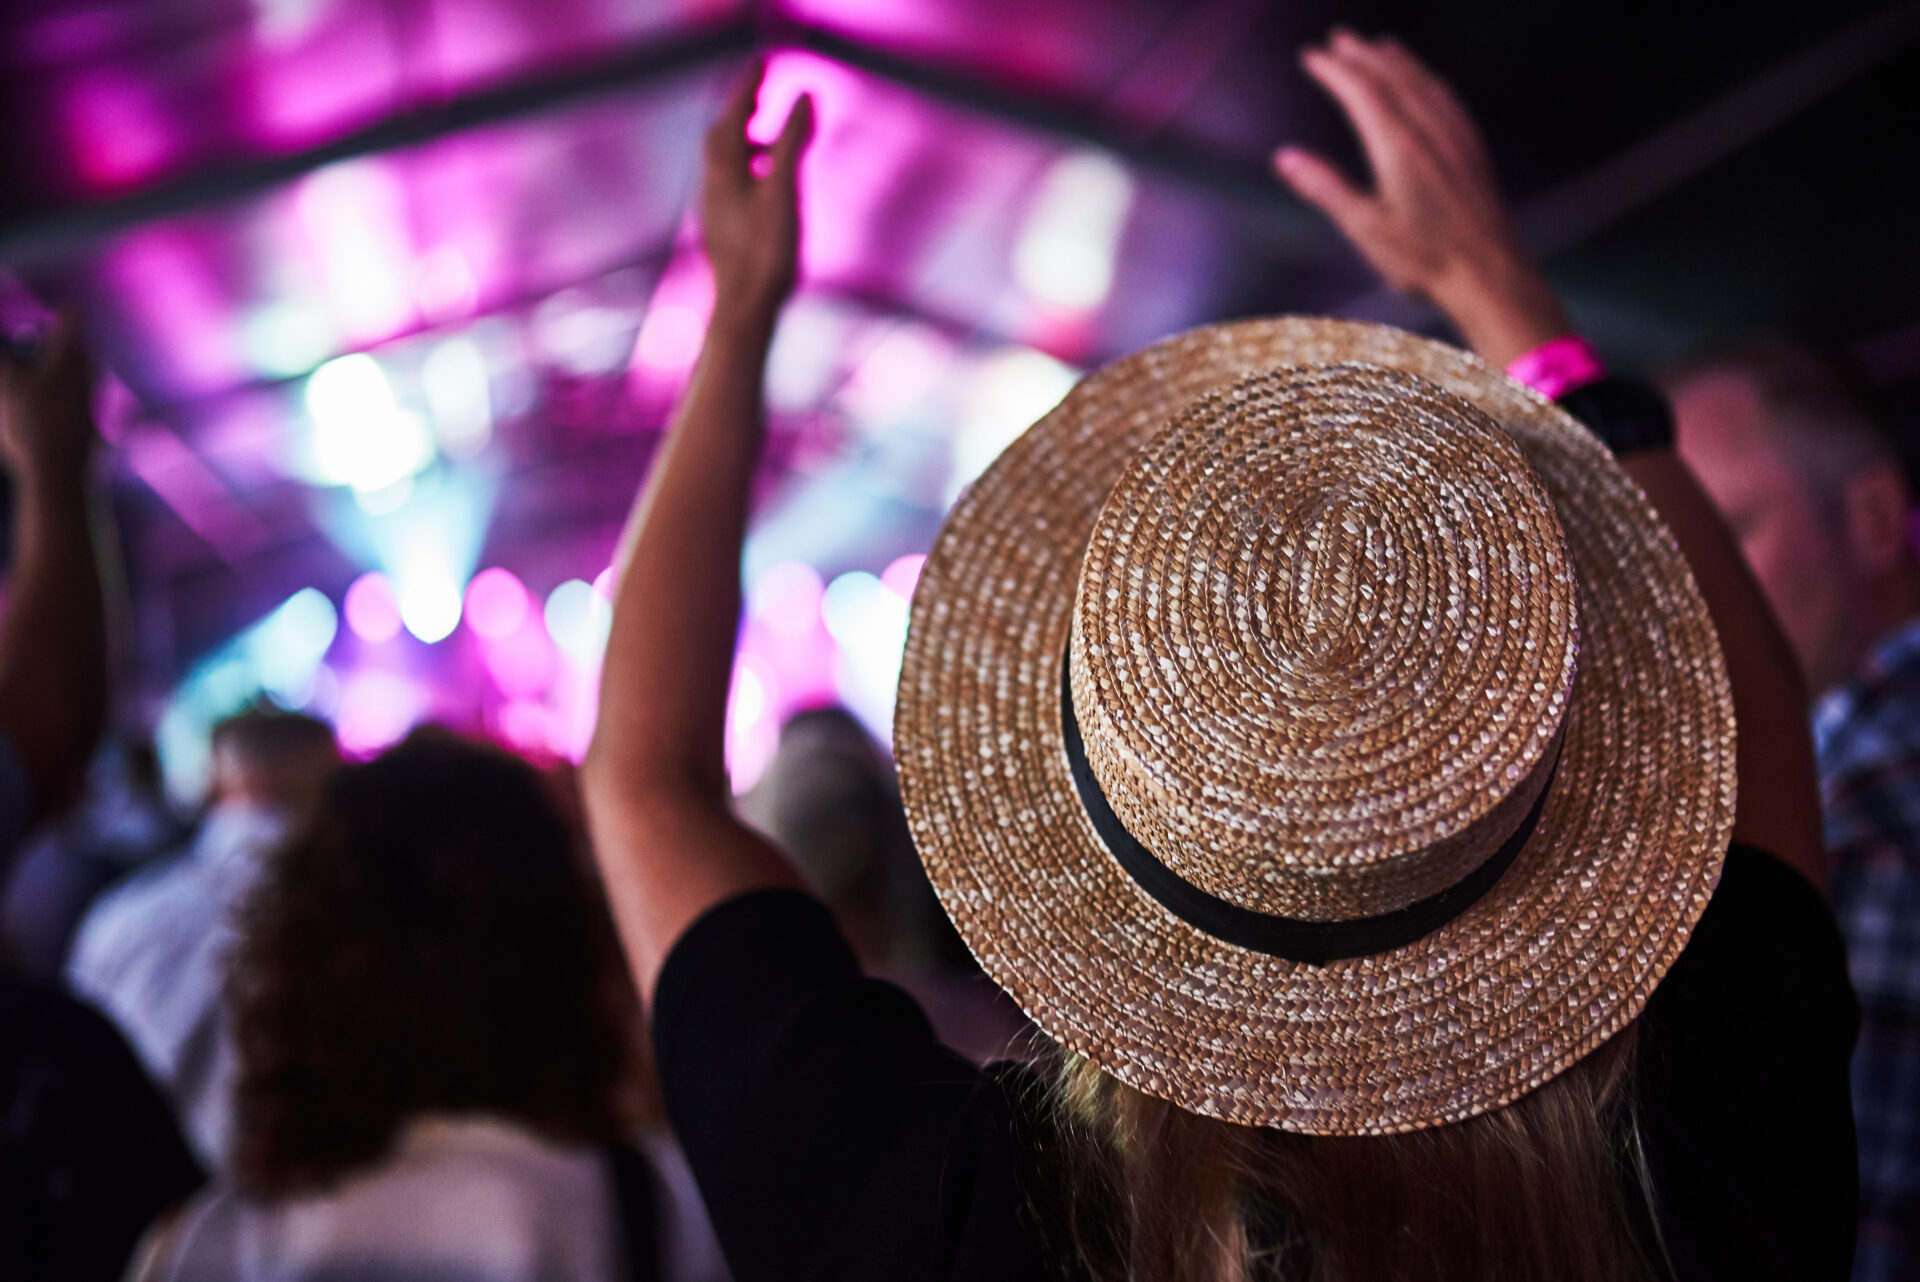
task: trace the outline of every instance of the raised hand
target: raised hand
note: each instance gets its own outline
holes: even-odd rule
[[[707,132],[700,218],[705,245],[716,278],[716,314],[769,320],[795,284],[798,242],[797,167],[813,129],[813,108],[809,95],[799,97],[774,143],[763,148],[750,142],[745,131],[753,114],[765,69],[757,67],[737,86],[724,111]]]
[[[76,482],[85,469],[96,440],[91,404],[91,371],[74,315],[69,311],[59,317],[32,358],[9,356],[0,361],[0,451],[17,476],[26,482]]]
[[[1451,89],[1392,38],[1367,39],[1337,29],[1324,47],[1303,50],[1302,66],[1339,104],[1362,143],[1373,178],[1372,191],[1361,190],[1324,159],[1299,147],[1283,146],[1273,156],[1275,170],[1294,192],[1327,216],[1390,286],[1439,305],[1478,352],[1499,365],[1570,330],[1566,317],[1520,243],[1501,199],[1480,131]]]

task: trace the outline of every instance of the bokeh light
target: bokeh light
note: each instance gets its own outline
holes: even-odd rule
[[[591,662],[598,659],[605,647],[612,614],[604,598],[595,593],[591,585],[582,579],[571,579],[561,584],[548,596],[544,610],[544,618],[548,632],[562,652],[578,662]]]
[[[311,700],[315,673],[334,640],[338,629],[338,613],[326,594],[310,587],[302,589],[241,637],[242,650],[255,666],[262,688],[288,706],[301,707]]]
[[[1057,405],[1079,378],[1075,369],[1037,350],[1008,346],[985,358],[971,381],[970,393],[953,444],[949,500],[970,483],[1033,423]]]
[[[489,373],[482,351],[472,338],[457,335],[438,342],[428,354],[421,367],[422,386],[433,421],[433,431],[441,449],[452,458],[469,458],[481,452],[492,438],[493,410]]]
[[[557,661],[554,644],[542,623],[529,613],[524,623],[509,635],[487,642],[483,648],[482,662],[497,687],[511,699],[531,698],[547,691],[554,678]]]
[[[342,681],[335,727],[341,748],[350,755],[364,757],[378,753],[404,736],[428,709],[426,693],[415,682],[398,673],[375,669],[353,672]]]
[[[881,584],[904,601],[910,601],[926,559],[925,554],[908,554],[897,558],[887,566],[880,576]]]
[[[1068,154],[1052,164],[1042,179],[1026,223],[1016,243],[1012,266],[1016,281],[1038,303],[1071,312],[1086,312],[1104,302],[1111,290],[1120,241],[1133,197],[1133,181],[1124,167],[1103,152],[1083,151]]]
[[[458,585],[444,578],[423,577],[402,584],[397,595],[401,622],[411,634],[424,643],[434,644],[450,636],[458,625],[462,614],[462,596]]]
[[[344,598],[344,611],[349,629],[363,641],[377,644],[386,642],[397,636],[403,626],[397,598],[389,577],[378,571],[370,571],[360,576],[349,587]]]
[[[383,368],[371,355],[356,353],[324,363],[307,378],[304,400],[312,423],[310,449],[315,479],[325,484],[350,486],[363,494],[383,491],[411,477],[434,462],[436,448],[421,416],[398,406]]]
[[[814,627],[818,619],[825,586],[817,570],[803,562],[788,561],[775,564],[763,572],[754,583],[749,595],[749,612],[775,632],[792,635],[805,633]]]
[[[526,588],[512,572],[501,567],[491,567],[475,575],[466,589],[464,616],[469,627],[480,637],[491,640],[504,639],[520,629],[530,610],[530,599]]]

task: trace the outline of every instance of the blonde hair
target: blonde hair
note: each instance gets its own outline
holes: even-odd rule
[[[1550,1282],[1649,1282],[1658,1276],[1640,1243],[1658,1229],[1645,1196],[1636,1204],[1631,1189],[1650,1187],[1632,1119],[1635,1030],[1631,1027],[1567,1072],[1508,1106],[1460,1123],[1382,1137],[1324,1137],[1240,1126],[1199,1116],[1125,1086],[1079,1056],[1060,1055],[1053,1101],[1065,1140],[1049,1231],[1053,1247],[1087,1275],[1133,1282]]]

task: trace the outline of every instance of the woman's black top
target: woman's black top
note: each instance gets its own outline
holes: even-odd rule
[[[1008,1063],[981,1069],[938,1044],[921,1010],[899,988],[864,976],[824,907],[796,891],[756,891],[714,907],[688,930],[667,958],[657,989],[653,1031],[668,1108],[738,1282],[810,1279],[1013,1279],[1057,1276],[1028,1212],[1030,1176],[1045,1163],[1050,1131],[1044,1084],[1031,1069]],[[1858,1019],[1835,926],[1819,893],[1773,856],[1735,845],[1719,888],[1688,946],[1652,997],[1641,1020],[1642,1134],[1667,1247],[1680,1279],[1839,1281],[1849,1273],[1855,1220],[1856,1176],[1847,1069]]]

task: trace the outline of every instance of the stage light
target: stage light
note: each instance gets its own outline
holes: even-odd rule
[[[469,336],[454,336],[437,343],[425,358],[421,370],[422,384],[440,448],[452,458],[470,458],[480,453],[490,441],[493,428],[493,411],[488,367],[478,346]]]
[[[406,266],[413,258],[406,193],[387,161],[371,158],[336,164],[316,171],[300,182],[295,197],[296,210],[307,239],[315,250],[336,326],[351,342],[368,343],[383,340],[405,329],[414,319],[413,303],[406,288]]]
[[[147,80],[109,70],[69,71],[53,83],[67,85],[61,100],[65,149],[83,180],[91,187],[108,189],[127,187],[160,173],[173,159],[178,147],[167,125],[166,114]]]
[[[949,502],[1037,419],[1052,409],[1074,385],[1079,375],[1069,366],[1035,349],[1009,346],[985,358],[970,381],[968,401],[953,441]]]
[[[703,342],[706,321],[703,315],[688,305],[669,302],[650,307],[636,340],[635,355],[638,362],[657,373],[676,374],[690,369],[698,357]]]
[[[521,751],[541,755],[556,752],[554,717],[552,711],[541,702],[520,697],[511,701],[501,708],[496,719],[498,732],[508,743]]]
[[[462,601],[459,586],[448,578],[432,575],[402,580],[398,593],[398,604],[402,622],[408,631],[425,644],[434,644],[451,635],[459,623],[462,613]]]
[[[443,243],[421,256],[414,268],[414,295],[423,315],[432,323],[443,323],[473,314],[479,304],[479,290],[471,267],[459,247]]]
[[[605,600],[597,595],[590,584],[580,579],[571,579],[561,584],[548,596],[544,609],[544,619],[548,632],[559,649],[578,662],[589,663],[598,659],[606,645],[611,613]]]
[[[729,701],[728,722],[730,727],[742,730],[749,728],[767,712],[768,696],[761,678],[750,668],[743,665],[736,670]]]
[[[326,484],[345,485],[368,495],[393,486],[431,465],[435,456],[433,441],[419,416],[398,407],[383,369],[371,355],[358,353],[333,359],[315,370],[305,382],[305,401],[313,428],[310,442],[315,478]]]
[[[840,575],[827,587],[822,600],[822,616],[840,651],[834,674],[836,692],[873,734],[884,739],[890,731],[893,704],[908,622],[907,601],[885,588],[878,577],[860,570]]]
[[[498,640],[508,637],[521,627],[530,610],[529,595],[519,579],[509,571],[499,566],[480,571],[468,584],[465,600],[465,617],[468,625],[480,638]]]
[[[349,587],[344,598],[344,611],[349,629],[363,641],[378,644],[391,640],[401,631],[402,623],[398,604],[391,581],[380,571],[371,571],[360,576]]]
[[[910,602],[926,558],[924,554],[910,554],[899,557],[889,564],[880,576],[881,584],[903,601]]]
[[[1016,243],[1012,267],[1017,284],[1039,303],[1067,311],[1088,312],[1105,300],[1111,289],[1118,248],[1133,197],[1133,181],[1123,166],[1102,152],[1084,151],[1068,154],[1052,164],[1041,181],[1027,221]]]
[[[241,637],[241,651],[256,671],[261,687],[287,705],[300,706],[311,696],[314,673],[336,637],[339,617],[329,598],[311,586],[296,593]]]
[[[895,425],[911,411],[946,369],[952,355],[952,343],[929,327],[906,321],[892,321],[885,336],[868,351],[837,400],[864,435],[876,435]]]
[[[814,627],[819,617],[824,585],[818,572],[805,562],[787,561],[768,567],[755,581],[749,596],[749,613],[775,632],[790,635],[805,634]]]
[[[355,503],[362,510],[372,516],[384,516],[398,511],[405,506],[414,493],[414,480],[412,476],[406,476],[379,489],[369,490],[356,489],[352,491]]]
[[[562,290],[542,301],[534,310],[529,328],[534,349],[540,360],[573,374],[587,376],[610,372],[618,368],[635,348],[638,318],[631,313],[597,303],[584,289],[571,288]]]
[[[486,642],[482,654],[483,664],[499,689],[511,699],[531,698],[547,691],[554,677],[556,662],[555,646],[543,626],[537,623],[528,623],[501,639]]]
[[[730,686],[726,719],[725,754],[731,789],[737,795],[746,792],[762,775],[778,746],[779,728],[772,718],[777,693],[771,672],[752,655],[744,652],[737,659]]]
[[[865,571],[853,571],[838,576],[826,587],[821,600],[821,613],[829,633],[844,647],[857,644],[866,625],[882,588],[877,577]]]
[[[714,300],[714,284],[708,260],[689,241],[679,246],[655,285],[634,344],[633,369],[641,378],[674,379],[692,368],[699,354]]]
[[[425,693],[412,681],[397,673],[375,670],[353,672],[342,681],[335,731],[343,751],[362,758],[385,749],[406,734],[427,709]]]
[[[271,303],[252,310],[239,322],[239,338],[242,349],[256,372],[270,378],[290,377],[311,370],[336,348],[337,337],[326,317],[315,308],[299,303],[282,301]]]

